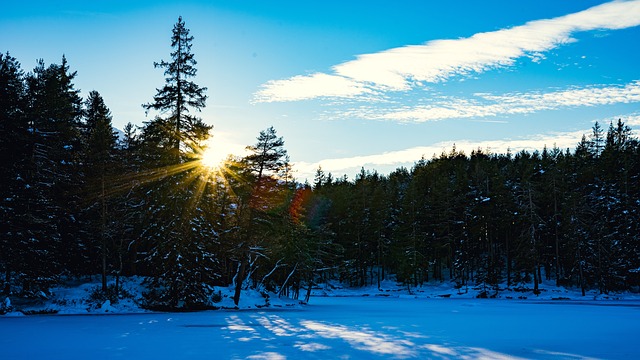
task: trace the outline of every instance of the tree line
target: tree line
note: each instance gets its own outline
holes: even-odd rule
[[[180,17],[172,30],[170,60],[153,63],[165,73],[165,84],[144,107],[150,117],[140,127],[129,123],[119,135],[112,126],[112,114],[99,93],[92,90],[84,100],[72,82],[76,76],[63,55],[61,63],[46,65],[41,59],[28,74],[8,52],[0,55],[0,264],[2,293],[46,297],[51,287],[65,277],[100,274],[102,293],[118,297],[121,276],[146,276],[146,306],[158,309],[195,309],[208,307],[216,300],[215,286],[233,286],[235,304],[239,303],[243,289],[250,288],[308,300],[312,286],[336,277],[353,286],[372,285],[392,276],[410,289],[430,281],[453,281],[460,290],[481,285],[488,296],[496,294],[503,282],[509,287],[538,287],[543,278],[555,280],[557,284],[609,292],[638,286],[640,220],[639,141],[621,120],[605,131],[596,123],[590,136],[583,138],[574,151],[553,148],[531,153],[493,154],[478,149],[468,156],[456,150],[419,161],[410,169],[400,168],[388,175],[362,170],[354,180],[325,173],[319,168],[312,184],[295,182],[282,138],[272,126],[260,132],[244,157],[231,156],[216,170],[203,165],[201,158],[212,128],[196,115],[207,103],[206,89],[193,82],[197,72],[189,31]]]
[[[207,104],[206,88],[194,83],[197,63],[191,50],[193,37],[180,17],[172,30],[170,59],[153,63],[155,67],[164,70],[165,85],[157,90],[152,101],[142,105],[149,117],[141,127],[128,123],[120,134],[113,128],[111,113],[100,93],[92,90],[84,100],[72,82],[76,76],[63,55],[61,64],[46,65],[42,59],[31,72],[25,73],[17,60],[8,53],[0,55],[0,157],[0,262],[2,293],[26,296],[47,296],[51,287],[65,277],[100,274],[102,293],[118,297],[121,276],[146,276],[148,308],[196,309],[210,306],[215,297],[214,286],[235,286],[234,302],[238,305],[243,288],[253,287],[299,297],[301,278],[310,281],[324,249],[319,243],[321,227],[307,225],[305,216],[311,190],[294,182],[283,140],[272,126],[261,132],[244,157],[230,156],[221,168],[213,169],[203,165],[202,156],[212,128],[196,115]]]
[[[467,155],[454,149],[428,160],[422,159],[410,169],[400,168],[386,176],[363,169],[353,182],[343,178],[336,179],[319,169],[314,184],[314,195],[331,204],[327,222],[337,244],[343,247],[340,278],[355,286],[378,284],[390,273],[410,289],[431,281],[452,281],[461,291],[480,286],[482,295],[495,296],[502,286],[538,290],[542,280],[554,280],[557,286],[578,287],[584,293],[591,288],[603,293],[633,289],[640,285],[640,147],[630,128],[619,120],[605,131],[596,122],[589,137],[583,136],[574,151],[545,147],[542,151],[494,154],[479,149]]]

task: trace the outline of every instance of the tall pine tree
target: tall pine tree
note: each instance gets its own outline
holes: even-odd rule
[[[152,289],[149,299],[152,306],[175,308],[196,308],[205,306],[211,290],[212,281],[217,277],[217,258],[210,249],[217,243],[217,234],[211,225],[206,210],[207,204],[198,204],[198,200],[207,199],[208,179],[202,176],[194,159],[212,127],[204,123],[201,118],[191,115],[192,110],[201,111],[206,101],[205,89],[190,80],[197,74],[196,63],[191,49],[193,39],[180,16],[174,27],[171,39],[171,60],[154,63],[155,68],[165,68],[165,86],[158,89],[153,102],[142,106],[146,109],[157,111],[161,114],[144,125],[141,146],[147,168],[161,181],[150,182],[145,201],[147,210],[142,225],[142,237],[148,250],[147,258],[153,277],[151,283]]]
[[[174,161],[185,161],[185,157],[180,155],[185,151],[192,150],[194,146],[207,137],[212,127],[204,123],[202,119],[191,114],[191,110],[201,111],[205,107],[207,98],[205,94],[207,87],[201,87],[189,79],[196,76],[197,71],[195,67],[197,63],[191,50],[193,38],[186,27],[184,22],[180,16],[178,21],[174,26],[171,39],[171,46],[174,50],[170,53],[171,61],[162,61],[154,63],[155,68],[164,68],[165,82],[164,88],[158,89],[153,102],[142,105],[147,111],[152,110],[160,111],[160,115],[146,125],[145,131],[170,153]],[[161,116],[167,114],[166,118]]]
[[[25,114],[26,106],[24,76],[19,63],[14,57],[0,53],[0,108],[0,255],[0,269],[4,274],[4,279],[0,283],[5,282],[0,290],[7,294],[11,293],[12,274],[18,270],[24,263],[23,253],[21,249],[26,250],[28,239],[23,222],[26,211],[25,200],[28,190],[26,180],[28,169],[29,144],[30,140],[27,118]]]
[[[115,165],[114,160],[117,139],[112,128],[110,111],[97,91],[91,91],[85,103],[86,108],[85,112],[86,126],[86,171],[88,191],[88,218],[89,230],[86,235],[94,237],[99,252],[102,286],[102,291],[107,292],[107,271],[109,246],[114,237],[111,231],[110,203],[112,199],[110,189],[113,183],[108,180],[108,176],[114,172]]]
[[[83,187],[81,134],[82,100],[73,82],[77,72],[70,72],[66,57],[63,56],[61,64],[52,64],[47,67],[41,59],[32,73],[26,78],[28,102],[29,131],[31,136],[30,163],[30,170],[27,175],[29,190],[26,200],[28,211],[25,217],[27,236],[30,242],[25,263],[29,265],[22,281],[26,292],[45,290],[61,271],[65,270],[77,274],[86,264],[85,243],[77,236],[81,225],[78,220],[80,194],[78,190]]]

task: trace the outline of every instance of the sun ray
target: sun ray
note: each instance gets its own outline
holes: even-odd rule
[[[195,209],[210,188],[222,186],[216,190],[228,192],[231,196],[235,196],[233,183],[243,180],[241,174],[235,169],[238,159],[232,155],[227,153],[224,140],[218,141],[215,145],[211,139],[202,146],[194,145],[187,154],[189,160],[181,163],[144,170],[140,170],[126,174],[120,174],[107,179],[108,186],[105,193],[100,194],[97,190],[90,190],[91,194],[95,192],[95,198],[102,196],[110,197],[128,193],[139,187],[144,187],[157,181],[161,181],[176,175],[184,174],[179,185],[190,188],[190,198],[187,203],[190,210]]]
[[[214,141],[213,138],[210,138],[200,152],[198,156],[201,162],[201,165],[209,168],[214,169],[220,167],[228,156],[228,154],[222,143]]]

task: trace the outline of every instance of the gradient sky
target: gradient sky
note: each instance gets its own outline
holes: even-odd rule
[[[169,58],[171,28],[181,15],[195,38],[193,48],[199,70],[195,83],[208,87],[209,103],[200,116],[214,127],[215,145],[240,156],[244,146],[254,143],[259,131],[273,125],[283,137],[299,181],[311,180],[318,165],[335,176],[346,174],[352,179],[362,166],[384,173],[451,149],[452,145],[468,153],[478,147],[495,152],[541,149],[545,145],[572,149],[597,120],[607,129],[609,122],[621,118],[636,131],[640,126],[640,1],[543,0],[527,1],[315,1],[34,1],[5,2],[0,13],[0,50],[17,58],[25,71],[31,71],[40,57],[47,63],[58,63],[65,53],[72,70],[79,72],[74,83],[85,97],[91,90],[99,90],[112,112],[115,126],[122,129],[128,121],[140,126],[146,119],[141,104],[149,102],[164,80],[162,70],[153,68],[153,62]]]

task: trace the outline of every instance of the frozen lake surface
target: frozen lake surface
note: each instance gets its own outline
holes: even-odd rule
[[[60,315],[17,317],[0,317],[0,345],[2,359],[174,359],[370,359],[393,358],[448,359],[506,359],[521,358],[544,359],[640,359],[640,305],[636,302],[530,302],[517,300],[427,299],[373,297],[329,297],[311,299],[311,304],[293,308],[274,308],[250,310],[225,310],[194,313],[163,313],[120,315]]]

